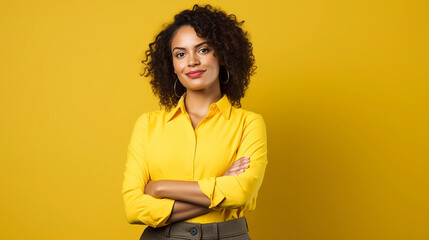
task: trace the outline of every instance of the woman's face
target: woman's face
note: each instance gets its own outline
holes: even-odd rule
[[[197,36],[193,27],[189,26],[184,26],[178,29],[171,42],[171,48],[174,71],[182,85],[188,89],[186,90],[197,91],[202,90],[215,91],[218,87],[220,90],[219,79],[219,62],[217,58],[214,54],[214,49],[207,44],[206,40]]]

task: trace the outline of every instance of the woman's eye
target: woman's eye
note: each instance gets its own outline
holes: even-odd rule
[[[177,53],[176,56],[177,57],[179,58],[184,56],[184,53]]]
[[[199,50],[201,51],[199,52],[205,53],[209,52],[209,49],[207,48],[203,48]]]

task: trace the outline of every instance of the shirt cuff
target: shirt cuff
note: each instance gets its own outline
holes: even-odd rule
[[[209,209],[211,209],[215,207],[221,203],[225,198],[224,194],[217,188],[216,183],[216,178],[212,177],[206,179],[198,181],[198,184],[204,195],[205,195],[210,199],[211,203],[209,207]]]
[[[171,215],[172,210],[175,202],[175,200],[166,198],[160,199],[153,198],[152,196],[148,195],[151,199],[152,197],[154,201],[157,201],[153,203],[156,204],[156,210],[154,209],[152,213],[154,214],[151,219],[155,220],[150,224],[147,224],[150,226],[156,228],[165,226],[167,221]]]

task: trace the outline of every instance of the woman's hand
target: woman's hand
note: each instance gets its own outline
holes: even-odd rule
[[[222,175],[225,176],[231,176],[239,174],[243,172],[249,167],[248,163],[250,162],[249,157],[242,157],[234,162],[230,168]]]

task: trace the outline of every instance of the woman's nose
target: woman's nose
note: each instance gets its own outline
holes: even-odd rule
[[[197,54],[190,54],[188,60],[188,66],[192,67],[200,64]]]

